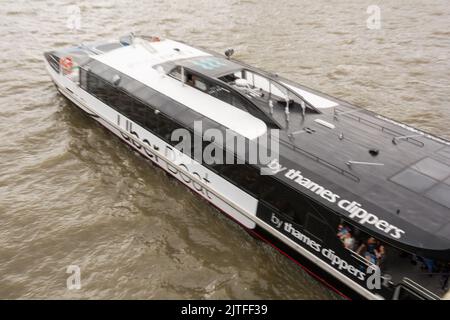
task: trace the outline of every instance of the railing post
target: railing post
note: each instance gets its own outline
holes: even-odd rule
[[[269,99],[271,99],[271,94],[272,82],[269,78]]]
[[[184,68],[185,67],[181,66],[181,80],[183,87],[185,83],[185,75]]]

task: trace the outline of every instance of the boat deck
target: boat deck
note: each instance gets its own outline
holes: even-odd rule
[[[394,283],[400,283],[405,277],[412,280],[440,297],[443,297],[449,288],[443,288],[444,278],[445,274],[440,272],[429,273],[422,262],[420,261],[413,263],[410,256],[401,255],[400,251],[393,248],[389,248],[388,256],[383,269],[383,273],[391,276]]]
[[[327,179],[325,185],[338,192],[353,194],[377,214],[387,220],[396,223],[408,229],[409,236],[415,235],[420,238],[422,232],[450,240],[450,160],[450,142],[438,140],[424,134],[416,134],[400,126],[390,123],[366,110],[340,103],[338,107],[320,110],[322,114],[308,113],[303,118],[300,110],[290,110],[290,119],[288,128],[280,133],[280,139],[284,141],[280,147],[280,153],[287,158],[312,172],[319,178]],[[275,106],[273,117],[280,123],[286,125],[284,106]],[[380,165],[349,165],[349,161],[371,163]],[[257,103],[268,114],[270,110],[266,103]],[[328,128],[315,120],[324,120],[335,128]],[[370,154],[369,150],[377,150],[377,155]],[[312,129],[312,132],[305,132],[305,129]],[[342,115],[335,116],[335,112]]]

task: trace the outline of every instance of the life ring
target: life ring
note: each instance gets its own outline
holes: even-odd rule
[[[64,72],[65,73],[69,73],[72,71],[73,65],[73,61],[72,57],[64,57],[60,59],[60,65]]]

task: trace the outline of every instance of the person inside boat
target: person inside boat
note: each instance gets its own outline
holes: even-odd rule
[[[352,233],[350,227],[346,225],[342,224],[340,224],[338,228],[338,232],[337,235],[344,245],[344,247],[350,250],[354,250],[355,244],[355,239],[352,235]]]
[[[386,254],[385,246],[378,241],[374,238],[369,236],[368,240],[360,245],[356,252],[360,255],[362,256],[368,261],[379,266],[384,262]]]
[[[361,244],[357,251],[357,253],[363,256],[368,261],[373,264],[377,264],[376,251],[377,244],[375,238],[371,237],[366,241],[368,242]]]
[[[350,228],[346,225],[342,224],[340,224],[339,223],[337,236],[342,240],[343,237],[348,233],[350,233]]]
[[[378,247],[375,252],[376,252],[377,259],[377,263],[380,267],[384,265],[386,255],[385,254],[386,250],[384,245],[382,243],[378,243]]]
[[[354,229],[350,226],[344,223],[340,223],[338,227],[337,237],[341,240],[345,248],[354,251],[357,247],[356,253],[362,257],[369,262],[378,266],[381,268],[384,264],[386,256],[386,246],[382,243],[373,237],[368,237],[366,241],[362,241],[359,239],[363,238],[364,240],[364,236],[358,233],[359,229]]]
[[[410,256],[410,260],[411,264],[415,266],[418,265],[421,271],[425,272],[431,277],[436,273],[442,273],[443,278],[444,280],[446,276],[450,271],[450,263],[439,261],[421,256],[420,256],[413,254],[411,255]],[[447,281],[448,283],[448,278]]]
[[[346,248],[353,251],[355,247],[355,239],[353,237],[351,233],[347,233],[344,237],[343,239],[343,243],[345,247]]]

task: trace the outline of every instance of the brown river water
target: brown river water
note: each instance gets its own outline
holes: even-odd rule
[[[339,297],[271,247],[254,239],[215,209],[139,156],[58,94],[45,71],[42,56],[43,51],[72,44],[118,37],[131,31],[181,40],[221,52],[228,47],[235,48],[236,58],[395,119],[450,139],[450,58],[450,8],[448,0],[424,0],[270,1],[245,0],[221,1],[23,1],[2,0],[0,7],[0,298],[38,298],[163,299],[167,298],[246,299],[335,299]],[[80,267],[80,289],[68,289],[66,282],[70,274],[65,272],[70,264]],[[367,7],[374,4],[380,7],[381,28],[368,28]]]

